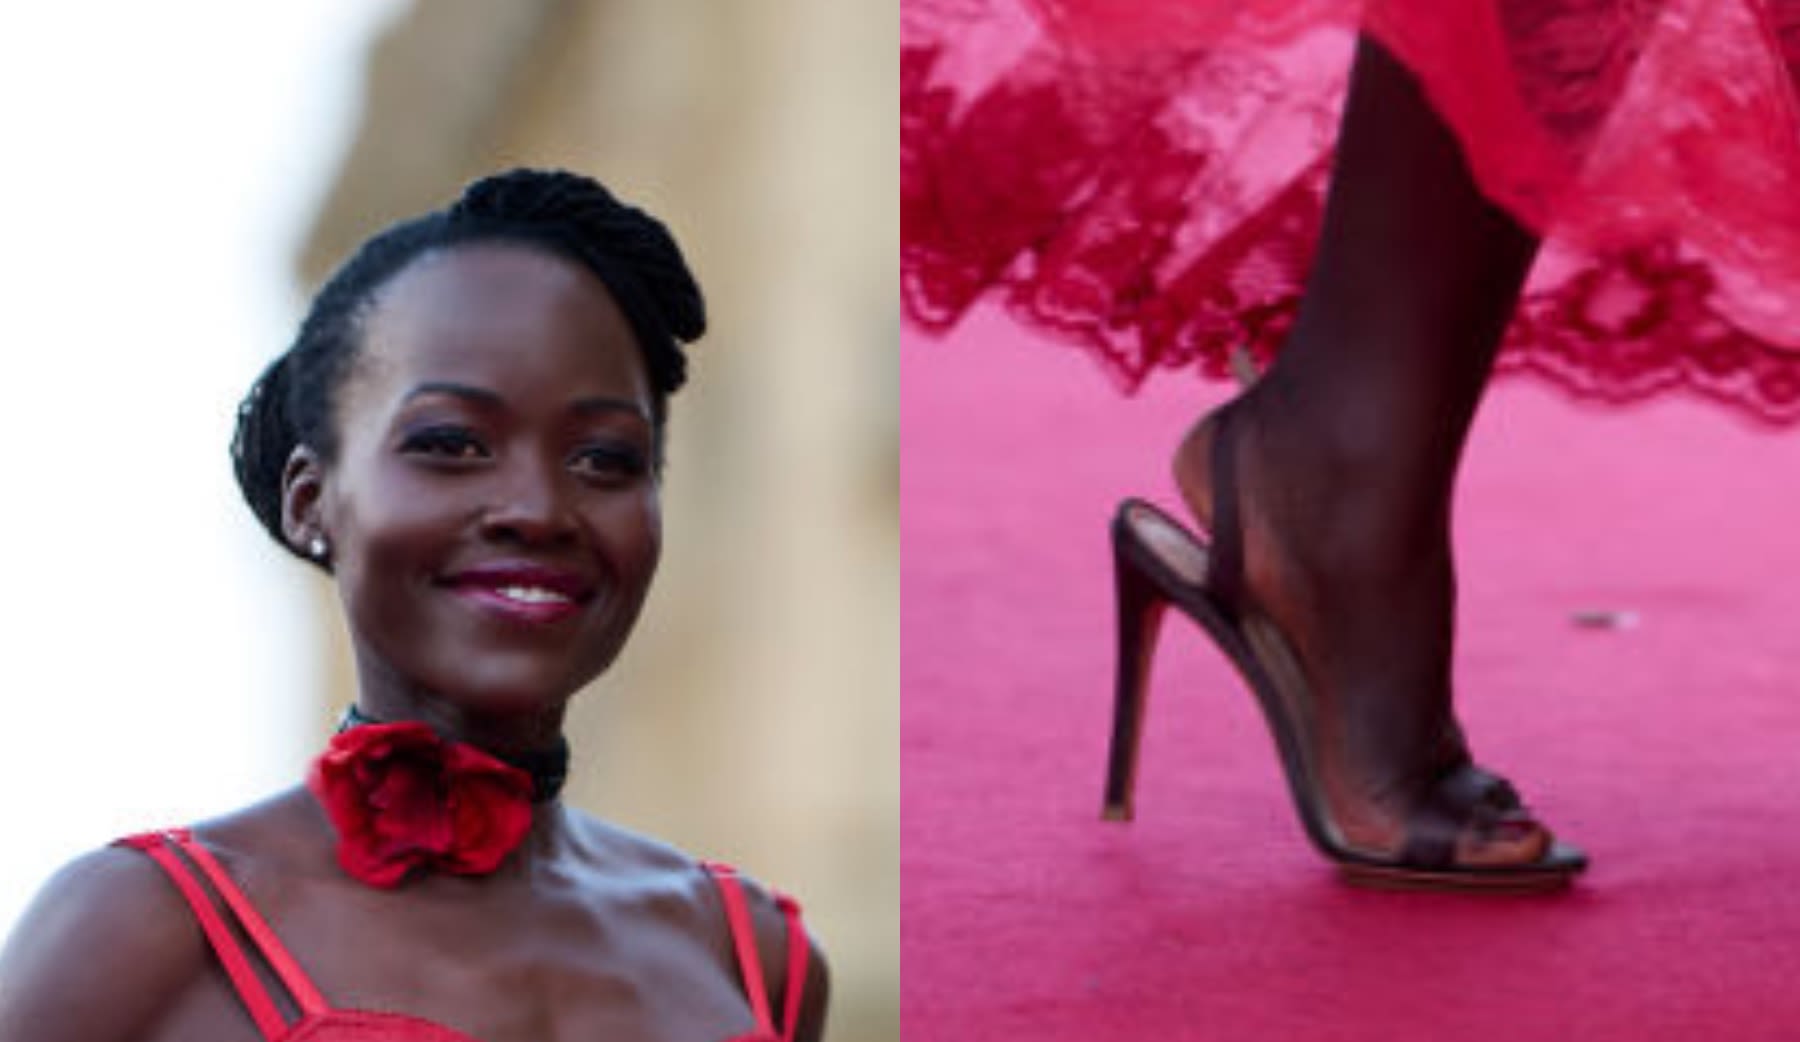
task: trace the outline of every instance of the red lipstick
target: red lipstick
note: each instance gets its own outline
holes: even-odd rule
[[[530,624],[551,624],[576,615],[593,596],[594,585],[578,572],[525,561],[493,561],[458,571],[449,577],[448,584],[459,596],[486,612],[511,621]]]

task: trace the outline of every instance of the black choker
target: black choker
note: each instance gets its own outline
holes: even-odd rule
[[[558,735],[555,744],[546,749],[531,752],[502,754],[489,752],[495,758],[528,774],[531,778],[533,789],[532,799],[534,803],[542,803],[557,798],[567,779],[570,755],[570,747],[565,737]],[[360,711],[353,703],[347,709],[336,732],[340,733],[361,725],[384,723]]]

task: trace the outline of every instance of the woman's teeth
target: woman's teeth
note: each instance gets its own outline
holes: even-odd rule
[[[556,603],[569,603],[571,598],[559,592],[540,587],[531,586],[509,585],[500,587],[496,590],[500,595],[514,601],[531,604]]]

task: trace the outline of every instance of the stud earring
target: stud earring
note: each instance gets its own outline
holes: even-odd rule
[[[307,549],[310,556],[317,560],[324,560],[327,555],[329,548],[327,543],[323,536],[314,535],[308,544]]]

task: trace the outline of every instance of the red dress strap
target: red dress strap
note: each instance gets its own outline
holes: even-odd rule
[[[777,1036],[771,1016],[767,989],[746,896],[736,871],[732,866],[715,862],[703,862],[702,866],[715,882],[723,901],[745,989],[760,1031],[772,1039],[778,1037],[784,1042],[793,1042],[796,1032],[810,949],[800,918],[799,905],[786,895],[777,895],[776,902],[787,923],[788,955],[783,1007],[783,1031]]]
[[[788,955],[783,1021],[783,1042],[794,1042],[799,1021],[802,995],[808,970],[810,944],[801,920],[800,905],[786,894],[776,893],[776,902],[787,923]]]
[[[117,843],[143,851],[169,876],[187,903],[262,1036],[273,1042],[290,1030],[286,1020],[227,921],[188,862],[197,865],[292,996],[304,1018],[327,1010],[323,997],[211,853],[193,840],[188,829],[128,836]]]
[[[265,920],[231,879],[211,852],[184,833],[179,838],[180,846],[204,871],[218,893],[222,895],[241,924],[292,996],[305,1016],[323,1012],[328,1008],[324,998],[276,936]]]

